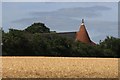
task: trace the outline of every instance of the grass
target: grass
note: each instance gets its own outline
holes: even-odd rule
[[[118,74],[118,58],[76,58],[70,57],[72,58],[66,57],[2,57],[2,66],[3,66],[2,70],[2,74],[3,78],[117,78]]]

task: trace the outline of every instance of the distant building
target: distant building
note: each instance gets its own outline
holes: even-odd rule
[[[57,33],[58,34],[62,36],[63,36],[76,40],[74,41],[78,41],[88,44],[94,45],[96,44],[92,41],[91,40],[87,31],[84,24],[84,20],[82,18],[82,23],[78,32],[69,32]]]
[[[62,36],[75,40],[76,36],[76,32],[61,32],[56,34],[60,34],[58,35]]]
[[[83,42],[84,43],[95,45],[96,44],[92,41],[91,40],[87,31],[84,24],[84,20],[82,18],[82,23],[79,30],[76,34],[76,40],[79,41]]]

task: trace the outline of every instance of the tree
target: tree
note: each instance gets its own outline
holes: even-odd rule
[[[50,33],[50,29],[47,27],[42,23],[35,23],[25,29],[26,32],[33,33]]]
[[[26,34],[22,31],[18,30],[10,29],[8,33],[4,33],[3,37],[2,35],[3,46],[2,51],[3,51],[3,55],[11,55],[9,56],[15,55],[13,56],[18,55],[20,55],[18,56],[23,55],[32,55],[30,54],[34,55],[33,54],[30,48],[28,39],[23,35]]]
[[[114,57],[120,57],[119,52],[120,52],[120,39],[119,38],[116,38],[111,36],[109,37],[107,36],[107,38],[103,42],[100,43],[100,47],[104,49],[104,53],[107,54],[109,56],[110,55],[110,56],[114,56]],[[108,54],[107,54],[108,53]]]

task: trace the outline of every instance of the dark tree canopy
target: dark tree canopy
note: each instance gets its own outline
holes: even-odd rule
[[[43,24],[45,23],[35,23],[25,29],[26,32],[33,33],[50,33],[50,29]]]
[[[110,53],[115,54],[115,56],[120,56],[119,51],[120,53],[120,39],[119,38],[111,37],[113,36],[108,37],[107,35],[107,37],[104,41],[100,43],[100,47],[105,49],[106,50],[107,50],[106,54],[108,51],[110,55]]]

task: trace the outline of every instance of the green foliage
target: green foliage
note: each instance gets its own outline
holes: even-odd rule
[[[118,51],[119,52],[120,50],[120,39],[118,38],[111,37],[107,37],[103,42],[100,42],[100,44],[93,46],[94,45],[85,44],[81,42],[75,41],[66,37],[61,36],[57,34],[55,33],[57,32],[52,32],[42,23],[35,23],[33,24],[24,30],[9,29],[9,32],[7,33],[6,34],[3,30],[2,32],[3,36],[2,37],[3,45],[2,47],[3,55],[12,56],[46,56],[55,56],[72,57],[119,57]]]
[[[80,56],[85,57],[102,57],[103,56],[104,58],[104,54],[102,53],[102,49],[97,45],[95,45],[95,46],[83,43],[79,42],[75,42],[73,48],[74,53],[73,51],[74,56],[78,57],[82,57]]]
[[[51,34],[43,34],[37,33],[33,35],[33,39],[32,43],[33,47],[33,52],[34,50],[36,55],[49,56],[68,56],[65,54],[70,52],[66,52],[70,50],[69,49],[70,43],[68,39],[67,41],[67,39],[57,35],[58,34],[49,33]]]
[[[9,32],[10,33],[7,33],[3,34],[2,38],[3,37],[2,39],[3,43],[3,54],[4,52],[3,56],[4,54],[7,55],[27,55],[23,53],[27,53],[27,50],[25,50],[29,47],[27,46],[28,40],[24,37],[24,33],[22,31],[10,29]]]
[[[113,36],[108,37],[107,35],[107,37],[104,41],[100,43],[100,47],[103,48],[106,55],[110,55],[113,56],[114,54],[114,57],[119,57],[120,55],[119,56],[120,48],[120,39],[119,38],[111,37]]]
[[[46,27],[43,23],[35,23],[25,29],[26,32],[33,33],[50,33],[50,29]]]

